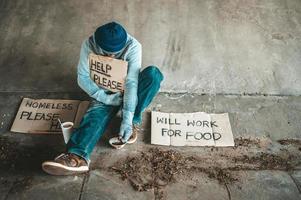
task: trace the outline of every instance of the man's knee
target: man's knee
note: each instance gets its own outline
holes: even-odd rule
[[[151,80],[156,80],[160,82],[164,79],[164,77],[162,73],[161,72],[158,67],[154,66],[149,66],[147,67],[142,71],[143,77],[146,77]]]

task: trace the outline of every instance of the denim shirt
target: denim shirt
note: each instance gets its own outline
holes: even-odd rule
[[[128,62],[128,68],[124,86],[123,104],[123,108],[125,112],[130,112],[132,117],[135,111],[138,101],[137,93],[138,85],[138,78],[141,67],[142,48],[140,43],[133,37],[129,34],[127,34],[127,39],[125,47],[115,55],[115,59],[122,59]],[[79,63],[78,64],[77,73],[78,77],[77,78],[78,84],[88,95],[96,100],[101,102],[105,102],[106,97],[112,92],[104,88],[100,87],[90,78],[89,61],[88,57],[91,52],[98,55],[105,55],[105,52],[101,48],[96,45],[95,40],[94,34],[88,38],[89,39],[84,40],[81,47]]]

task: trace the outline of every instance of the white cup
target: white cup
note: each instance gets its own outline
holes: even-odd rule
[[[61,127],[65,143],[67,144],[71,136],[73,128],[74,123],[72,122],[65,122],[61,124]]]

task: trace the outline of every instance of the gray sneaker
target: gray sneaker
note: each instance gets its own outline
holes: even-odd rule
[[[81,157],[71,153],[62,153],[53,160],[55,161],[46,161],[42,163],[42,169],[47,173],[53,175],[70,175],[82,173],[89,171],[89,167],[85,159],[81,158]]]

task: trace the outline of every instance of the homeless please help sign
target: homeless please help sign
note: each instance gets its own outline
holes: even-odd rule
[[[152,111],[151,116],[151,143],[160,145],[183,146],[234,146],[234,141],[229,119],[228,113],[218,114],[209,114],[204,112],[186,113],[167,113]]]
[[[125,61],[104,56],[98,55],[91,53],[89,55],[89,61],[90,77],[97,85],[101,87],[109,90],[113,92],[123,91],[124,89],[124,83],[127,73],[127,71],[128,63]]]
[[[59,118],[62,122],[69,121],[74,123],[74,127],[77,128],[79,125],[80,121],[83,116],[89,105],[89,101],[72,100],[50,99],[37,99],[23,98],[20,106],[12,126],[11,129],[12,132],[31,133],[61,133],[61,128],[57,118]]]

